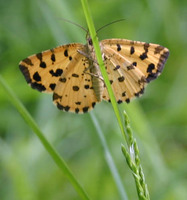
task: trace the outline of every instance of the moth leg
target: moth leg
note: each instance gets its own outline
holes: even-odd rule
[[[77,52],[84,56],[88,59],[93,61],[94,63],[94,60],[90,57],[92,56],[90,56],[86,53],[80,50],[77,50]]]
[[[93,74],[93,73],[86,72],[86,74],[88,74],[93,77],[99,78],[100,80],[104,82],[104,81],[103,77],[97,74]]]
[[[90,75],[90,76],[98,78],[103,81],[104,81],[103,77],[98,74],[90,73],[92,72],[86,72],[90,69],[91,69],[92,66],[87,67],[89,68],[85,68],[85,70],[83,72]]]
[[[77,50],[77,52],[86,57],[86,58],[94,63],[96,63],[98,66],[98,62],[90,56],[84,52],[80,50]]]

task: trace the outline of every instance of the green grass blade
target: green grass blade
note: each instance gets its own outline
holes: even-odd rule
[[[73,174],[69,168],[66,163],[63,159],[56,151],[53,147],[48,141],[45,137],[41,130],[40,130],[38,126],[26,109],[7,84],[1,75],[0,76],[0,82],[7,95],[8,95],[11,102],[15,107],[18,111],[29,126],[34,132],[38,137],[46,150],[50,155],[53,160],[56,164],[69,180],[72,184],[75,189],[79,195],[83,200],[89,200],[87,193],[86,193]]]
[[[101,52],[98,40],[96,33],[96,32],[90,12],[88,6],[87,0],[81,0],[82,4],[82,5],[87,23],[90,35],[92,39],[96,55],[97,60],[100,67],[101,72],[104,79],[104,81],[108,90],[108,91],[111,101],[116,117],[121,130],[122,134],[128,144],[128,142],[127,136],[124,131],[123,125],[118,107],[116,101],[111,85],[109,80],[108,77],[104,64],[102,59]]]

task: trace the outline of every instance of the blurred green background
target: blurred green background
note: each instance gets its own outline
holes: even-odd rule
[[[187,55],[187,0],[166,0],[88,0],[96,28],[118,19],[125,18],[125,21],[109,26],[98,33],[99,40],[110,38],[123,38],[161,44],[169,48],[170,55],[162,74],[157,80],[150,83],[142,97],[133,101],[129,104],[120,105],[120,110],[125,109],[129,116],[134,133],[139,145],[142,164],[152,200],[187,200],[187,194]],[[75,42],[85,43],[85,32],[79,28],[62,20],[64,18],[73,21],[87,28],[80,1],[74,0],[67,1],[63,0],[0,0],[0,73],[34,118],[46,136],[66,161],[79,181],[84,187],[92,199],[112,200],[121,198],[104,157],[103,149],[90,116],[90,114],[78,115],[59,111],[52,103],[52,96],[32,90],[26,83],[18,67],[19,61],[35,53],[63,44]],[[70,183],[53,162],[37,138],[8,99],[0,84],[0,200],[37,200],[44,199],[49,200],[53,199],[57,200],[64,199],[77,200],[79,197]],[[97,119],[105,136],[129,199],[138,199],[133,178],[119,147],[123,141],[110,103],[102,102],[96,106],[93,112]]]

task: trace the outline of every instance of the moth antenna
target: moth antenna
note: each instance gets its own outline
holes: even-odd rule
[[[70,23],[80,28],[86,32],[87,34],[88,32],[89,31],[82,26],[76,23],[71,21],[64,18],[59,18],[66,22]]]
[[[104,28],[112,24],[126,20],[124,19],[118,19],[120,20],[116,20],[109,23],[99,28],[96,32],[97,34],[98,32],[99,31]]]

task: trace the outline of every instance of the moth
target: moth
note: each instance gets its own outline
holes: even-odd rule
[[[93,109],[97,103],[103,100],[110,102],[110,98],[101,73],[99,66],[97,62],[93,45],[91,38],[87,35],[87,44],[73,43],[64,45],[32,55],[23,60],[19,63],[19,67],[27,82],[32,88],[42,92],[53,93],[53,102],[60,110],[77,113],[85,113]],[[117,102],[120,103],[125,102],[129,103],[133,97],[138,97],[143,94],[145,86],[160,75],[163,70],[166,61],[169,55],[169,50],[161,45],[123,39],[106,39],[99,42],[105,67]]]

